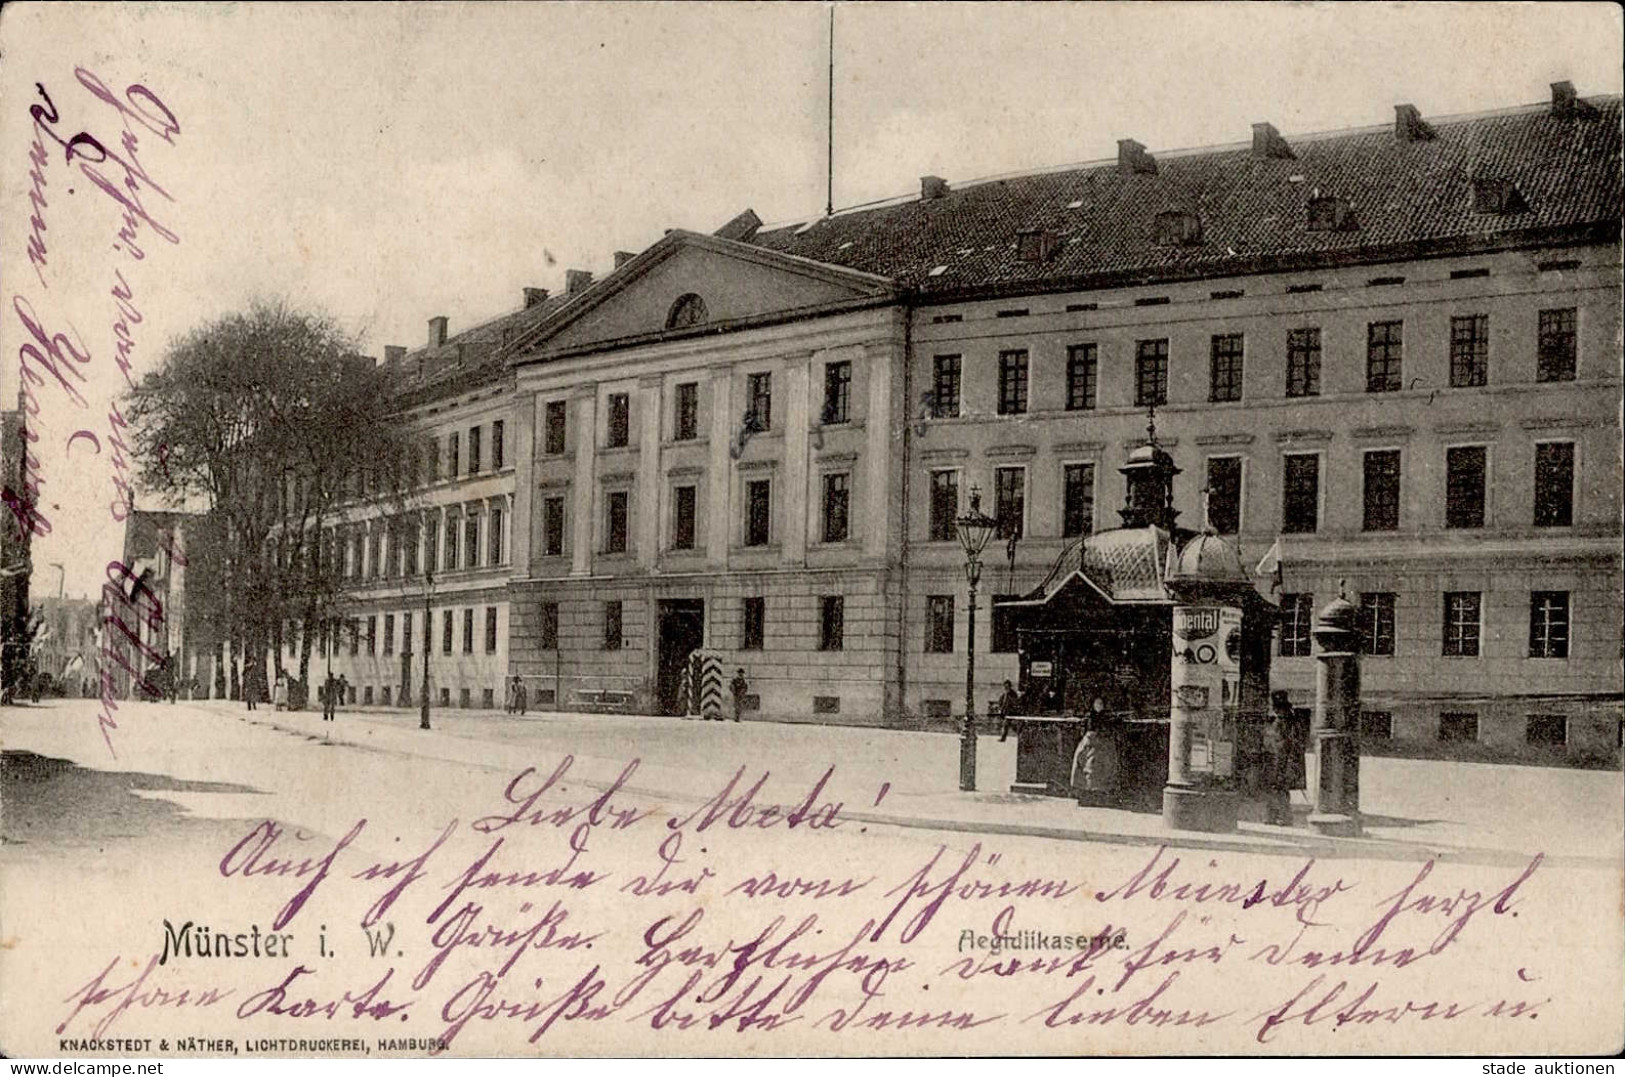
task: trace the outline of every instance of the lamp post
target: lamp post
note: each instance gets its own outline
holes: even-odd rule
[[[427,730],[431,729],[430,714],[430,681],[429,666],[432,640],[431,617],[431,601],[433,589],[433,573],[425,570],[423,594],[424,603],[423,614],[423,649],[420,712],[420,730]]]
[[[975,693],[975,624],[977,604],[977,591],[981,570],[980,556],[998,523],[980,511],[980,490],[974,485],[970,491],[970,511],[956,520],[956,531],[966,557],[966,576],[968,584],[968,612],[965,716],[961,736],[960,767],[960,791],[976,791],[976,757],[977,747]]]

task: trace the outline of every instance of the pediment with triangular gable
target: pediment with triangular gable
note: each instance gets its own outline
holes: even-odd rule
[[[593,286],[514,342],[510,350],[519,361],[587,350],[603,345],[719,331],[886,302],[896,293],[892,283],[884,278],[760,248],[751,244],[676,230]]]

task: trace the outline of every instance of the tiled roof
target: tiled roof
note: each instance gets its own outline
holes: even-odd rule
[[[1309,267],[1410,252],[1482,249],[1518,235],[1617,234],[1621,211],[1621,111],[1619,97],[1588,99],[1576,118],[1555,117],[1547,106],[1429,122],[1437,136],[1426,141],[1400,141],[1391,126],[1293,138],[1291,159],[1255,156],[1249,146],[1157,155],[1156,174],[1120,173],[1116,162],[984,182],[951,190],[943,197],[841,212],[808,225],[758,231],[751,243],[888,277],[927,296],[1050,289]],[[1528,205],[1525,211],[1500,214],[1475,211],[1473,178],[1510,180]],[[1316,193],[1350,202],[1357,228],[1312,232],[1307,226],[1307,204]],[[1169,210],[1194,211],[1201,219],[1201,243],[1187,246],[1158,245],[1156,215]],[[1053,231],[1058,243],[1047,261],[1022,261],[1016,235],[1027,228]]]
[[[575,297],[560,294],[530,306],[505,314],[448,337],[445,343],[437,347],[424,347],[408,352],[398,365],[396,392],[406,405],[467,390],[501,379],[507,373],[502,349]]]

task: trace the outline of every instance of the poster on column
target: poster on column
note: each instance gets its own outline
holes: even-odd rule
[[[1620,396],[1621,18],[1617,6],[1580,4],[158,3],[0,7],[0,1055],[72,1067],[133,1059],[434,1060],[656,1058],[941,1058],[1610,1052],[1625,1034],[1625,792],[1620,751]],[[1290,591],[1268,685],[1307,706],[1317,665],[1302,629],[1346,573],[1381,655],[1356,655],[1371,729],[1357,782],[1364,838],[1318,834],[1306,816],[1200,834],[1165,822],[1167,729],[1191,730],[1192,785],[1227,784],[1236,696],[1235,612],[1216,601],[1175,612],[1169,573],[1202,517],[1249,563],[1292,530],[1271,601]],[[1131,460],[1168,478],[1169,497],[1125,499]],[[972,615],[967,552],[981,565]]]

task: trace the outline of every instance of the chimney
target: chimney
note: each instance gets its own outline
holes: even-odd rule
[[[1556,118],[1565,119],[1572,119],[1577,114],[1577,95],[1572,83],[1566,80],[1551,83],[1551,115]]]
[[[447,316],[437,316],[428,319],[428,348],[437,348],[443,345],[447,339],[448,321]]]
[[[575,296],[591,285],[593,281],[593,275],[591,271],[575,269],[569,269],[566,273],[566,292],[568,296]]]
[[[920,181],[922,201],[936,200],[946,197],[949,192],[949,186],[946,180],[939,176],[922,176]]]
[[[1414,105],[1408,104],[1395,105],[1395,139],[1404,142],[1427,141],[1435,138],[1435,131],[1422,117]]]
[[[737,241],[749,241],[763,223],[753,210],[748,208],[714,231],[713,235],[718,238]]]
[[[537,287],[526,287],[522,289],[524,309],[530,309],[541,304],[547,299],[549,294],[548,289]]]
[[[1123,139],[1118,141],[1118,160],[1117,169],[1120,174],[1157,174],[1157,167],[1155,159],[1146,149],[1144,145],[1132,139]]]
[[[384,347],[384,365],[393,365],[400,364],[405,358],[407,351],[406,347],[395,345],[388,345]]]
[[[622,250],[618,250],[613,253],[614,268],[618,270],[627,262],[631,260],[635,257],[635,253]]]
[[[1253,157],[1281,159],[1294,159],[1295,155],[1288,143],[1275,127],[1268,122],[1252,123],[1252,153]]]

